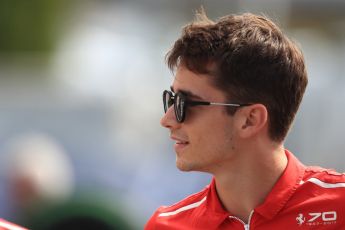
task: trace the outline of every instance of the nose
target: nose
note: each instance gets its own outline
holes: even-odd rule
[[[174,112],[174,108],[172,105],[163,116],[160,121],[161,126],[166,127],[164,128],[172,129],[180,124],[180,123],[177,122],[176,117]]]

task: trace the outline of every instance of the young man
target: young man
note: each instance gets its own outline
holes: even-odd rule
[[[176,164],[181,171],[198,171],[210,173],[214,176],[209,186],[200,192],[190,196],[172,206],[159,208],[145,226],[145,230],[158,229],[232,229],[255,229],[260,230],[283,229],[345,229],[345,175],[317,167],[306,167],[295,158],[293,154],[284,148],[283,143],[300,104],[307,84],[307,75],[303,56],[300,50],[292,41],[288,39],[274,23],[265,17],[251,14],[234,15],[226,16],[213,23],[200,11],[197,15],[197,20],[184,28],[182,35],[176,42],[167,56],[167,63],[176,74],[170,91],[164,91],[163,96],[165,113],[160,123],[170,131],[170,138],[175,142]]]

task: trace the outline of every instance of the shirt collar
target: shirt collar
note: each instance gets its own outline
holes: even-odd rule
[[[305,166],[291,153],[287,150],[284,150],[288,160],[286,168],[281,176],[276,183],[271,191],[265,199],[264,203],[255,208],[255,212],[259,214],[268,219],[272,219],[283,208],[294,193],[301,181],[305,171]],[[218,216],[225,219],[231,214],[226,211],[223,207],[219,199],[216,189],[215,183],[215,179],[213,178],[208,191],[206,203],[207,209]]]
[[[224,215],[228,216],[229,214],[223,207],[220,201],[217,193],[216,188],[215,178],[213,178],[211,183],[207,197],[207,204],[208,208],[212,210],[212,212],[216,213],[220,215]]]
[[[262,204],[256,208],[255,207],[255,211],[263,216],[268,219],[271,219],[283,208],[294,193],[299,185],[303,177],[305,171],[305,167],[292,153],[287,150],[284,150],[288,160],[287,166],[283,173],[276,183],[271,191],[266,198],[263,204]]]
[[[213,223],[212,226],[217,226],[221,225],[224,220],[230,215],[223,207],[220,201],[216,190],[215,179],[216,178],[213,178],[210,185],[207,193],[206,206],[205,214],[207,215],[208,221]]]

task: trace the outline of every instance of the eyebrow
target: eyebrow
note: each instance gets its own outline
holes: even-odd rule
[[[186,96],[191,97],[202,100],[204,99],[200,96],[195,94],[190,91],[186,90],[179,90],[179,92],[181,92],[186,95]],[[170,86],[171,91],[174,93],[176,93],[173,87],[174,86]]]

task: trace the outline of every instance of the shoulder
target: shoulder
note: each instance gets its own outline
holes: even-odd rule
[[[335,170],[331,169],[326,169],[321,167],[315,166],[308,166],[310,167],[306,167],[305,174],[303,178],[302,184],[308,182],[320,187],[320,188],[324,188],[328,189],[337,188],[342,189],[345,193],[345,174],[343,173],[336,172]]]
[[[163,229],[163,226],[171,226],[171,224],[179,225],[185,221],[188,221],[194,212],[205,202],[208,191],[210,186],[208,185],[201,191],[197,193],[193,194],[174,204],[169,206],[162,206],[158,208],[149,220],[145,226],[145,230],[158,229]]]
[[[304,175],[297,190],[296,194],[305,199],[307,199],[311,202],[327,202],[337,204],[344,201],[345,203],[345,174],[336,172],[335,170],[322,168],[315,166],[310,167],[306,167]]]
[[[2,219],[0,219],[0,229],[7,230],[26,230],[26,228],[21,227],[17,225]]]
[[[164,206],[160,207],[157,211],[157,213],[158,211],[160,216],[166,216],[176,214],[180,212],[188,210],[196,207],[204,201],[205,201],[207,193],[209,186],[207,186],[201,191],[197,193],[193,194],[174,204],[169,206]]]
[[[296,191],[289,201],[289,202],[284,211],[285,216],[292,213],[299,225],[304,225],[312,227],[317,226],[322,226],[326,225],[333,229],[339,229],[343,226],[345,226],[345,218],[343,218],[345,213],[343,205],[345,202],[345,173],[339,173],[331,169],[327,169],[319,167],[306,167],[303,177]]]

